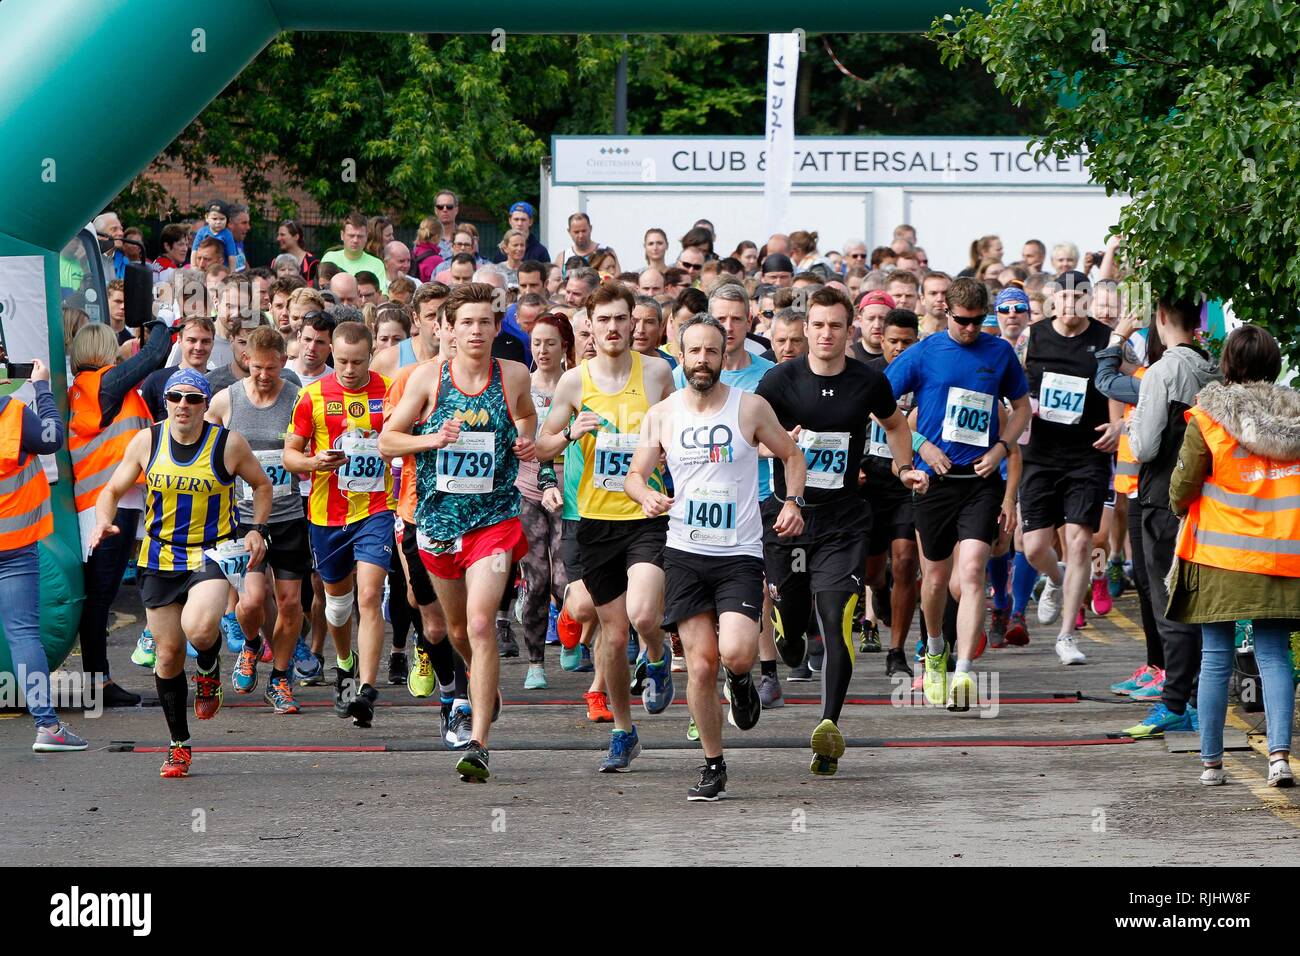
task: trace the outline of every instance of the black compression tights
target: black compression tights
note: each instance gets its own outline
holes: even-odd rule
[[[817,628],[823,638],[825,653],[822,678],[823,692],[823,718],[838,722],[852,675],[854,659],[852,636],[853,617],[860,597],[852,591],[819,591],[814,598],[805,589],[796,587],[782,592],[774,602],[774,626],[781,633],[792,637],[800,631],[806,636],[811,613],[815,613]]]

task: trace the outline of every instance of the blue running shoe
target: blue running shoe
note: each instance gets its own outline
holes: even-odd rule
[[[156,643],[150,631],[146,628],[138,638],[137,645],[131,655],[131,662],[139,666],[152,669],[156,662]]]
[[[642,693],[642,703],[649,714],[661,714],[672,702],[674,695],[674,689],[671,671],[671,654],[666,643],[661,660],[657,662],[648,662],[646,666],[646,686]]]
[[[225,639],[228,650],[234,654],[238,654],[244,645],[245,637],[239,625],[237,616],[232,613],[223,615],[220,624],[221,632]]]
[[[1189,704],[1183,714],[1173,714],[1163,702],[1154,705],[1149,715],[1140,723],[1121,732],[1137,739],[1143,739],[1163,736],[1167,732],[1199,732],[1199,721],[1196,709]]]
[[[577,673],[594,672],[594,665],[589,647],[585,645],[580,645],[581,651],[580,663],[572,670]]]
[[[187,657],[196,659],[198,655],[197,649],[191,644],[187,640],[186,647]]]
[[[548,625],[546,635],[545,643],[550,645],[559,643],[559,639],[557,627],[558,616],[559,612],[555,605],[551,604],[549,607]]]
[[[610,748],[607,756],[600,766],[600,772],[605,773],[621,772],[629,768],[630,761],[640,754],[642,748],[634,726],[632,731],[628,732],[616,729],[611,732]]]
[[[582,645],[578,645],[571,649],[564,648],[561,644],[560,655],[560,663],[563,670],[568,671],[576,671],[582,662]]]
[[[640,651],[639,643],[635,632],[630,629],[628,637],[627,658],[629,664],[634,664]]]

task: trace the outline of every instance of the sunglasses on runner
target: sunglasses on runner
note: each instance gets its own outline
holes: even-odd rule
[[[1018,303],[1013,305],[1006,305],[998,306],[996,310],[999,314],[1024,314],[1030,311],[1029,307],[1023,304]]]
[[[967,326],[981,324],[984,322],[985,317],[981,315],[979,316],[958,316],[948,312],[948,319],[962,326]]]
[[[165,394],[166,401],[175,404],[187,403],[185,404],[196,405],[204,403],[206,399],[202,393],[196,392],[188,392],[170,391]]]
[[[676,267],[687,270],[694,271],[702,269],[702,264],[698,263],[678,262]]]

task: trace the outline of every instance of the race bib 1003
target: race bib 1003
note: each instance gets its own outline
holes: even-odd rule
[[[806,484],[809,488],[832,489],[842,488],[848,467],[848,452],[851,435],[846,432],[816,432],[804,430],[800,433],[798,443],[806,458],[808,469]]]
[[[476,494],[492,491],[495,473],[495,432],[468,432],[462,431],[456,442],[438,451],[437,459],[436,490],[455,494]]]
[[[992,395],[958,387],[953,385],[948,389],[942,433],[942,440],[988,448],[990,442],[990,428],[994,413],[994,399]]]
[[[737,495],[734,485],[719,483],[701,483],[691,487],[686,496],[686,514],[687,536],[692,542],[718,546],[730,546],[736,544]]]
[[[273,499],[288,496],[292,491],[292,476],[283,466],[283,449],[277,449],[266,451],[255,451],[254,456],[271,483]],[[254,498],[252,487],[241,479],[239,483],[243,500],[250,501]]]
[[[1081,422],[1087,392],[1088,380],[1082,377],[1044,371],[1040,385],[1038,414],[1041,419],[1065,425],[1072,425]]]
[[[347,455],[347,460],[337,473],[339,487],[346,492],[371,493],[383,491],[385,487],[386,465],[379,452],[377,435],[363,435],[353,432],[343,434],[339,448]]]
[[[621,433],[597,432],[595,443],[595,456],[593,464],[592,479],[594,487],[613,492],[624,492],[625,480],[630,468],[635,450],[640,440],[639,433]]]

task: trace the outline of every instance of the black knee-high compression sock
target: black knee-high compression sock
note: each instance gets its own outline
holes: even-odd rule
[[[171,678],[163,678],[155,674],[156,688],[172,740],[178,743],[183,743],[189,741],[188,716],[188,687],[184,670],[179,674]]]

